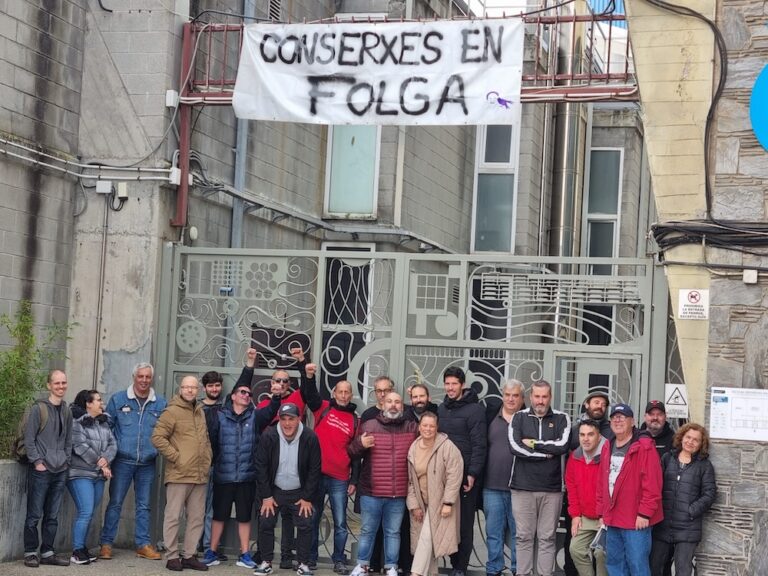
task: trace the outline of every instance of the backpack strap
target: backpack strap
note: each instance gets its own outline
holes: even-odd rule
[[[315,429],[319,423],[327,416],[332,407],[329,402],[327,407],[322,411],[315,423]],[[359,423],[359,416],[354,412],[352,413],[353,419],[353,439],[356,435]]]
[[[37,405],[40,415],[40,421],[38,429],[38,434],[40,434],[46,426],[48,422],[49,415],[47,407],[43,400],[36,400],[33,406]]]

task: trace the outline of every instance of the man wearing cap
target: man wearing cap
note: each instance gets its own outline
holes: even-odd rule
[[[262,560],[253,573],[257,575],[271,574],[274,554],[274,533],[278,512],[283,516],[290,515],[297,531],[296,546],[298,565],[297,576],[312,576],[312,572],[308,566],[312,541],[313,501],[319,488],[321,473],[321,451],[318,439],[314,432],[304,427],[300,420],[300,410],[295,404],[287,403],[281,406],[278,413],[279,419],[278,426],[269,428],[260,441],[257,454],[257,491],[261,499],[259,532],[258,539]]]
[[[568,450],[570,430],[570,419],[567,413],[551,409],[552,394],[551,386],[545,379],[532,383],[529,407],[515,413],[509,426],[509,441],[515,458],[510,485],[512,489],[512,507],[516,528],[516,550],[517,572],[520,576],[533,575],[534,543],[538,540],[538,547],[536,573],[540,576],[553,576],[555,567],[556,543],[556,531],[562,505],[563,459]]]
[[[672,449],[675,432],[667,421],[665,406],[660,400],[650,400],[646,406],[644,420],[641,430],[645,430],[650,434],[654,441],[659,457]]]
[[[596,510],[607,530],[606,543],[606,566],[609,576],[650,576],[649,559],[651,547],[651,527],[662,520],[663,514],[661,502],[662,476],[661,466],[653,441],[648,433],[637,429],[634,425],[634,414],[630,406],[617,403],[610,411],[611,428],[615,435],[614,439],[604,445],[600,457],[600,468],[596,499]]]
[[[251,514],[256,495],[255,485],[256,475],[256,454],[262,433],[275,416],[280,405],[280,395],[273,395],[269,404],[262,408],[253,408],[251,385],[257,351],[249,349],[246,363],[225,407],[207,413],[207,425],[213,453],[213,493],[212,502],[213,516],[210,547],[206,551],[202,561],[209,566],[214,566],[225,560],[217,550],[227,521],[231,516],[232,505],[235,505],[240,551],[236,565],[253,569],[257,563],[250,555],[249,546]]]

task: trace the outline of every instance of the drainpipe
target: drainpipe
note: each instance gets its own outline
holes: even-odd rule
[[[233,183],[235,190],[245,190],[247,157],[248,153],[249,121],[245,119],[237,119],[236,131],[235,161]],[[243,248],[244,203],[241,198],[233,197],[231,221],[230,248]],[[255,0],[243,0],[244,23],[246,24],[256,15],[256,7]]]
[[[556,105],[549,245],[550,256],[571,257],[579,255],[580,248],[583,196],[583,175],[586,141],[586,130],[583,103],[567,102]],[[581,72],[585,37],[583,23],[574,22],[568,32],[561,36],[562,49],[558,55],[558,73],[570,75]],[[552,336],[555,342],[564,341],[573,341],[576,318],[572,313],[571,302],[558,302],[555,312]],[[568,265],[556,264],[550,267],[556,274],[570,274],[578,271]],[[578,0],[572,6],[575,13],[587,13],[583,0]]]
[[[585,131],[584,105],[579,103],[568,102],[555,105],[556,109],[552,193],[550,220],[550,240],[549,255],[569,257],[578,255],[580,246],[582,206],[583,202],[583,174],[586,140]],[[584,46],[584,27],[582,23],[574,23],[561,46],[563,47],[558,68],[561,74],[574,74],[581,72]],[[558,273],[569,273],[568,267],[556,265],[554,271]],[[584,2],[577,2],[582,7]],[[583,13],[583,9],[576,12]]]

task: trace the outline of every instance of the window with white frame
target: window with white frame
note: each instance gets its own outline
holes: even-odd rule
[[[618,255],[621,196],[621,187],[623,168],[623,148],[592,148],[590,152],[586,208],[586,254],[590,257],[614,257]],[[608,275],[612,274],[612,265],[592,265],[591,274]]]
[[[381,128],[377,126],[357,126],[339,125],[329,127],[326,173],[326,190],[324,206],[324,216],[330,218],[357,219],[375,219],[377,214],[377,202]]]
[[[378,185],[381,133],[381,126],[359,126],[337,125],[329,127],[327,143],[326,178],[324,206],[324,218],[373,220],[377,218]],[[377,21],[386,19],[387,13],[364,13],[338,12],[335,17],[339,21],[351,21],[364,19]]]
[[[514,252],[514,243],[517,153],[518,145],[516,125],[489,125],[477,127],[477,132],[471,250],[475,252]]]

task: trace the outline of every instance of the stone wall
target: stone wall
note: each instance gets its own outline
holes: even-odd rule
[[[768,153],[757,141],[751,130],[749,118],[749,99],[755,80],[768,61],[768,29],[765,24],[765,7],[762,3],[726,0],[719,5],[718,24],[725,37],[728,53],[728,76],[723,97],[718,106],[715,130],[713,217],[720,219],[748,222],[765,221],[768,190]],[[715,440],[711,452],[718,478],[719,493],[717,502],[707,521],[699,556],[700,573],[709,575],[748,576],[768,573],[768,444],[764,443]],[[707,397],[712,386],[768,389],[768,355],[764,346],[768,331],[768,281],[762,273],[758,285],[745,285],[738,272],[730,276],[720,275],[712,277],[710,299],[711,305],[707,373]],[[707,254],[709,261],[765,268],[768,258],[710,249]]]

